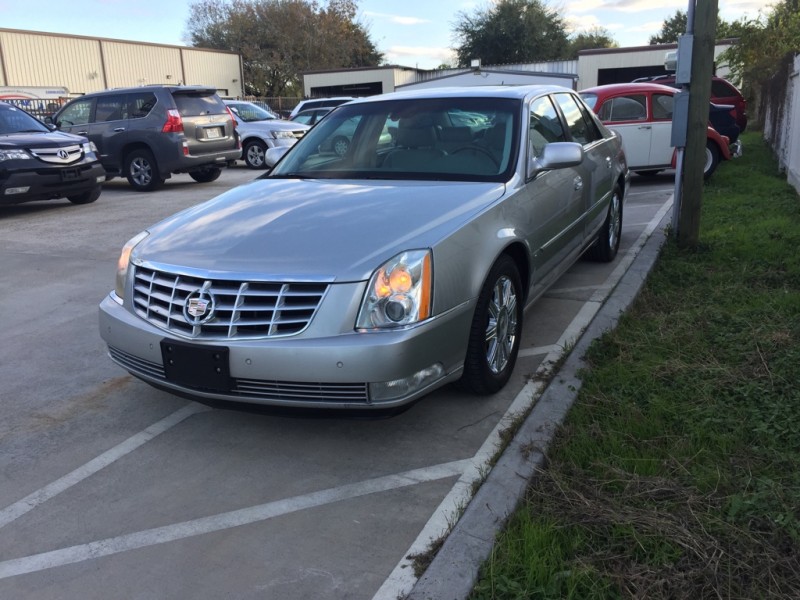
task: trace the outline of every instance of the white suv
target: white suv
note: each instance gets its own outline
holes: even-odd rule
[[[293,145],[302,136],[309,127],[302,124],[279,120],[274,114],[250,102],[234,100],[223,100],[234,116],[236,127],[242,146],[242,158],[249,168],[258,169],[263,169],[267,167],[264,159],[266,151],[270,148]]]

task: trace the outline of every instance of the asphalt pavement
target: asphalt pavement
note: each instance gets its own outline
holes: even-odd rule
[[[630,294],[624,274],[636,271],[659,234],[662,215],[667,214],[672,182],[668,174],[650,179],[635,178],[626,204],[620,255],[608,265],[580,261],[526,312],[520,356],[508,387],[491,397],[476,398],[446,386],[399,415],[384,420],[359,420],[330,416],[292,418],[210,408],[152,389],[110,362],[97,330],[97,305],[113,286],[116,261],[123,243],[153,222],[258,177],[259,172],[234,167],[209,185],[178,175],[156,194],[134,193],[123,180],[108,181],[97,203],[77,207],[66,201],[34,203],[0,209],[0,293],[5,316],[0,363],[0,598],[45,600],[170,599],[377,599],[463,597],[493,535],[486,523],[500,524],[517,495],[496,482],[504,472],[533,467],[535,456],[520,466],[505,460],[520,460],[512,444],[471,503],[472,482],[482,478],[499,442],[499,431],[536,401],[525,427],[547,430],[568,404],[540,388],[539,376],[580,340],[554,382],[567,379],[567,369],[602,313]],[[464,512],[428,572],[417,582],[408,559],[447,533],[460,513]],[[516,438],[526,444],[532,435],[523,428]]]

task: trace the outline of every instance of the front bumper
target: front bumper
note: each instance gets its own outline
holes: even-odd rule
[[[98,161],[93,163],[72,165],[64,167],[45,166],[38,164],[23,170],[10,170],[0,175],[0,205],[15,204],[32,201],[62,198],[82,194],[102,184],[106,177],[106,172]],[[25,190],[15,193],[9,193],[15,190]]]
[[[107,342],[111,359],[135,376],[159,388],[203,401],[222,401],[284,407],[340,409],[384,409],[401,407],[461,376],[474,304],[468,303],[415,327],[401,330],[373,332],[349,332],[337,335],[313,336],[313,326],[302,334],[288,337],[251,340],[226,339],[209,342],[182,339],[152,325],[123,307],[112,294],[100,304],[99,319],[101,337]],[[214,389],[178,381],[168,375],[169,367],[165,367],[162,343],[190,344],[194,348],[223,347],[227,354],[227,376],[223,385]],[[434,377],[401,395],[385,399],[374,398],[373,386],[410,377],[433,366],[440,369]]]

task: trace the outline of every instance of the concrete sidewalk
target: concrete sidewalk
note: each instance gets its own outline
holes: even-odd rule
[[[530,413],[454,527],[429,567],[407,596],[407,600],[462,600],[469,596],[479,576],[479,569],[490,554],[496,537],[521,500],[537,469],[542,467],[549,444],[573,403],[582,385],[577,373],[587,366],[583,359],[590,344],[604,333],[615,328],[621,315],[635,300],[658,257],[665,238],[664,230],[670,220],[672,199],[658,225],[647,238],[625,273],[576,343],[563,365],[552,377],[550,383],[536,401]]]

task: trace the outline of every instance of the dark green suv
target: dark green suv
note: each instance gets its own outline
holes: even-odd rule
[[[84,95],[66,104],[52,117],[52,121],[60,130],[88,137],[97,146],[101,161],[109,176],[125,176],[134,188],[141,191],[155,191],[173,173],[187,173],[197,182],[208,182],[216,180],[224,166],[240,157],[241,150],[232,115],[213,88],[197,86],[158,86],[105,90]]]

